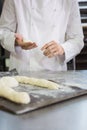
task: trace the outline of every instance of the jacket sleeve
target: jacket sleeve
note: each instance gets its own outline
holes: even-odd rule
[[[17,22],[16,24],[16,18],[15,13],[14,4],[13,0],[5,0],[5,2],[3,8],[2,14],[0,18],[0,38],[1,44],[3,47],[4,48],[7,50],[11,52],[15,52],[15,48],[14,44],[15,42],[15,34]]]
[[[65,53],[65,62],[67,62],[73,58],[78,54],[79,54],[84,45],[83,40],[83,33],[81,24],[80,15],[78,4],[77,0],[72,0],[71,10],[70,12],[67,28],[66,32],[66,36],[65,40],[66,39],[64,44],[62,44],[63,49],[64,47]]]

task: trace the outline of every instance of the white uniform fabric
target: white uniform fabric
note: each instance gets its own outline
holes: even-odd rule
[[[56,71],[67,70],[67,68],[66,63],[74,57],[80,52],[83,47],[84,43],[83,42],[83,34],[81,24],[80,17],[77,0],[5,0],[5,1],[2,14],[0,20],[0,35],[1,45],[10,52],[10,69],[16,68],[17,69],[19,73],[28,71],[27,72],[31,70],[35,71],[42,70],[47,70]],[[65,55],[61,56],[56,56],[52,58],[48,58],[42,54],[42,52],[40,49],[44,44],[49,42],[53,40],[60,44],[61,44],[65,51]],[[38,44],[38,48],[30,50],[24,50],[19,47],[14,47],[15,41],[15,32],[16,32],[23,35],[23,37],[30,41],[36,42]]]

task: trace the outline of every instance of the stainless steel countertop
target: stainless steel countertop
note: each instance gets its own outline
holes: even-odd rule
[[[0,111],[0,130],[87,130],[87,96],[84,96],[79,98],[67,101],[54,105],[41,109],[34,111],[30,113],[27,113],[23,115],[18,116],[14,115],[11,114],[6,112]]]
[[[55,104],[48,107],[44,108],[21,115],[15,115],[8,112],[6,112],[2,110],[0,110],[0,130],[87,130],[87,97],[86,95],[74,99]],[[87,71],[77,71],[79,72],[61,72],[59,75],[62,73],[63,77],[65,74],[65,73],[67,74],[66,78],[67,80],[67,77],[71,77],[72,73],[74,78],[78,80],[78,77],[81,81],[82,79],[81,83],[83,82],[84,84],[82,85],[86,86],[86,80],[83,81],[83,78],[84,76],[84,79],[87,79]],[[39,74],[40,76],[40,73]],[[44,76],[44,73],[43,74]],[[77,74],[78,73],[80,74]],[[34,75],[35,77],[35,74]]]

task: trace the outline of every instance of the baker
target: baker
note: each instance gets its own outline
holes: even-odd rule
[[[83,40],[83,34],[81,24],[80,17],[77,0],[5,0],[5,1],[2,13],[0,20],[0,36],[1,44],[4,48],[10,52],[10,68],[8,69],[12,69],[16,68],[19,73],[23,73],[31,71],[47,70],[54,71],[62,71],[60,70],[66,71],[67,69],[67,62],[76,56],[80,52],[84,45]]]

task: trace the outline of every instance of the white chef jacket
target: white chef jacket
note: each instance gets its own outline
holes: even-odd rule
[[[2,14],[0,20],[0,35],[1,45],[10,52],[10,69],[12,69],[16,68],[18,71],[20,73],[31,71],[46,70],[56,71],[67,70],[67,66],[66,63],[74,57],[80,52],[83,47],[84,43],[83,42],[83,36],[80,18],[77,0],[5,0],[5,1]],[[65,54],[61,56],[57,56],[50,58],[44,56],[42,50],[41,52],[41,47],[42,47],[47,43],[53,40],[60,44],[64,48]],[[37,48],[30,50],[24,50],[20,47],[16,46],[15,48],[15,33],[19,33],[20,34],[26,39],[33,42],[36,42],[38,46]]]

